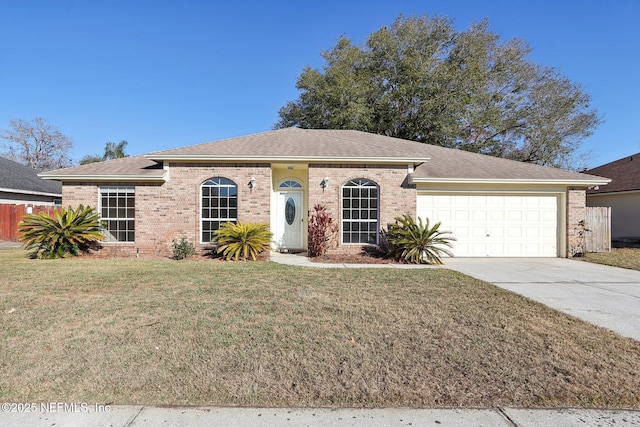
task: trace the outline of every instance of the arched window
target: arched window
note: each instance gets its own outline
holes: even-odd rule
[[[201,186],[201,239],[203,243],[208,243],[212,241],[213,232],[219,229],[220,225],[226,222],[236,222],[238,209],[238,196],[237,185],[232,181],[226,178],[218,177],[207,179]]]
[[[302,188],[302,186],[298,181],[294,180],[287,180],[282,183],[279,186],[280,189],[295,188]]]
[[[377,184],[367,179],[359,178],[350,181],[342,187],[342,239],[343,243],[357,243],[378,244],[379,216],[379,188]]]

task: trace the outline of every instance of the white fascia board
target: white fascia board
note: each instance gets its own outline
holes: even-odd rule
[[[0,188],[0,192],[9,193],[22,194],[35,195],[51,197],[60,197],[63,195],[60,193],[54,193],[42,192],[26,190],[15,189],[5,188]]]
[[[166,172],[161,176],[137,175],[61,175],[63,174],[57,175],[44,176],[40,175],[41,178],[46,180],[69,181],[93,182],[104,181],[118,181],[125,182],[129,181],[142,182],[166,182],[168,175]]]
[[[406,164],[410,163],[417,164],[425,162],[431,159],[422,157],[418,158],[378,157],[344,157],[306,156],[302,157],[290,156],[263,156],[213,155],[145,155],[146,158],[156,161],[194,161],[192,162],[207,161],[238,162],[238,163],[249,162],[264,162],[268,163],[275,162],[282,162],[329,163],[400,163]]]
[[[410,183],[442,183],[465,184],[524,184],[547,185],[562,185],[588,187],[598,185],[605,185],[612,180],[606,178],[598,179],[586,179],[582,180],[560,179],[488,179],[466,178],[423,178],[410,176]]]

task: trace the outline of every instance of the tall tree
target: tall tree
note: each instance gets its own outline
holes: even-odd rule
[[[68,151],[72,146],[72,140],[67,136],[61,133],[58,128],[50,124],[44,118],[36,118],[32,120],[12,119],[8,122],[10,129],[0,130],[0,137],[4,142],[4,155],[17,162],[29,166],[38,171],[50,170],[65,167],[71,165],[71,161],[68,155]]]
[[[298,78],[296,87],[301,91],[298,99],[287,103],[279,112],[280,118],[275,128],[288,127],[354,129],[545,165],[576,168],[581,141],[591,134],[600,122],[597,110],[590,106],[590,97],[581,88],[552,68],[536,64],[527,59],[530,49],[524,41],[517,39],[501,42],[498,34],[490,31],[487,19],[475,24],[465,31],[456,31],[451,20],[440,17],[400,18],[390,27],[384,27],[371,34],[363,46],[355,46],[347,37],[341,37],[334,48],[321,54],[326,62],[322,71],[306,67]]]
[[[129,142],[123,140],[118,143],[108,142],[105,144],[104,153],[102,156],[97,154],[95,155],[86,155],[78,162],[82,165],[85,164],[98,162],[107,160],[111,160],[119,158],[127,157],[129,156],[125,153],[125,149]]]

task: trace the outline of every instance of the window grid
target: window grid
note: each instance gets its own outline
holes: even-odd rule
[[[378,200],[379,193],[377,185],[371,181],[364,179],[355,179],[343,186],[342,193],[342,237],[343,243],[355,243],[378,244],[379,217]]]
[[[212,178],[203,183],[201,189],[201,237],[202,243],[208,243],[212,242],[213,233],[220,228],[220,225],[226,222],[237,222],[237,208],[238,204],[237,191],[237,185],[231,180],[224,178]]]
[[[135,196],[134,187],[100,187],[100,206],[101,222],[106,231],[106,242],[135,242]]]
[[[280,184],[279,188],[302,188],[302,185],[298,182],[294,180],[287,180]]]

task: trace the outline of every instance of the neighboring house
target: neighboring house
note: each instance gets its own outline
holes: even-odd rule
[[[33,206],[53,206],[60,205],[62,197],[62,184],[58,182],[46,181],[37,176],[37,172],[31,168],[7,159],[0,157],[0,204],[11,204]]]
[[[610,178],[611,182],[605,187],[592,187],[587,192],[587,206],[604,206],[611,207],[611,236],[613,240],[632,237],[640,238],[640,153],[638,153],[586,171],[584,172]]]
[[[309,213],[317,203],[326,205],[339,227],[337,252],[357,252],[365,245],[379,243],[379,231],[403,213],[442,222],[442,229],[451,230],[456,238],[454,253],[458,256],[511,256],[564,257],[584,252],[585,195],[587,187],[607,184],[607,179],[357,131],[345,130],[310,130],[289,128],[42,173],[41,178],[63,181],[63,202],[65,206],[83,204],[97,207],[108,229],[108,241],[104,246],[131,253],[170,255],[172,239],[186,236],[201,252],[210,244],[213,232],[225,221],[259,222],[269,224],[274,236],[274,248],[284,250],[305,249],[307,245],[307,222]]]

